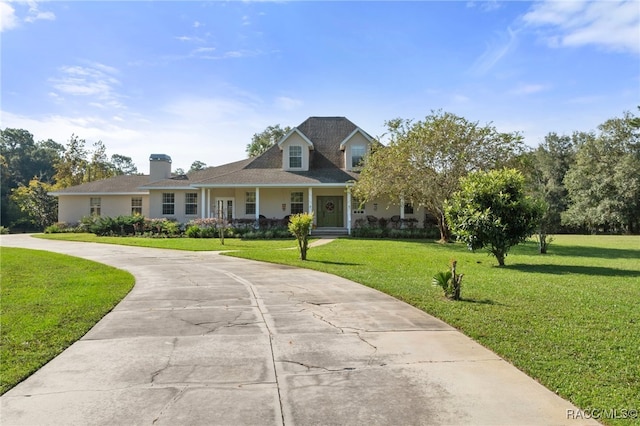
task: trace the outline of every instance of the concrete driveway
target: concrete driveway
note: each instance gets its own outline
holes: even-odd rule
[[[21,384],[1,397],[1,425],[438,425],[573,425],[598,423],[573,419],[576,408],[480,345],[439,320],[393,298],[353,282],[324,273],[233,258],[210,252],[186,252],[99,244],[46,241],[23,235],[1,236],[0,245],[47,250],[85,258],[127,270],[136,277],[136,285],[129,295],[85,336]]]

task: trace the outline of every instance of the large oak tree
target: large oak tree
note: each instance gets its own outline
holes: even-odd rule
[[[450,234],[445,218],[444,203],[459,187],[459,179],[474,171],[490,169],[509,165],[523,150],[522,137],[517,133],[500,133],[492,125],[481,125],[449,112],[435,111],[421,121],[395,119],[385,123],[388,129],[389,145],[376,147],[369,155],[358,180],[354,186],[353,193],[360,200],[387,199],[391,203],[397,204],[402,200],[424,208],[437,222],[442,242],[449,241]]]

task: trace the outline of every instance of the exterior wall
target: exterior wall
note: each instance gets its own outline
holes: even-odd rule
[[[73,224],[77,223],[84,217],[89,215],[90,211],[90,196],[70,196],[60,195],[58,198],[58,222]]]
[[[352,161],[351,163],[352,155],[352,148],[355,146],[363,146],[365,149],[365,153],[368,152],[368,147],[370,143],[362,134],[358,132],[344,144],[344,154],[345,168],[348,170],[358,170],[358,167],[352,167]]]
[[[310,148],[307,142],[298,134],[294,132],[280,145],[282,152],[282,160],[283,170],[300,171],[309,171],[309,150]],[[289,168],[289,146],[296,145],[302,147],[302,168]]]
[[[181,223],[186,223],[190,221],[201,217],[201,207],[202,199],[200,190],[195,188],[191,190],[179,189],[156,190],[150,191],[149,202],[150,205],[148,218],[165,218],[177,221]],[[163,193],[174,193],[174,214],[163,214]],[[186,193],[196,193],[197,204],[195,210],[195,214],[186,214]]]
[[[149,212],[149,195],[97,195],[60,195],[58,198],[59,203],[58,208],[58,222],[73,224],[80,222],[82,218],[90,215],[90,198],[100,198],[101,203],[100,207],[101,210],[100,215],[106,217],[126,216],[131,214],[131,200],[135,197],[142,197],[142,215],[146,217]]]
[[[259,193],[259,214],[270,219],[281,219],[291,214],[291,192],[302,192],[303,196],[303,212],[308,210],[308,188],[260,188]],[[255,218],[255,214],[246,214],[246,192],[255,192],[257,188],[243,188],[237,189],[235,193],[236,205],[236,218],[243,219],[251,219]]]

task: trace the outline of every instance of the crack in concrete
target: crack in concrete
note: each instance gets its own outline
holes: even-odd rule
[[[309,371],[313,369],[317,369],[329,372],[334,372],[353,371],[357,369],[356,367],[345,367],[336,369],[332,369],[320,366],[311,365],[296,361],[288,360],[282,360],[278,362],[284,363],[288,363],[298,365],[305,367]]]
[[[151,386],[154,386],[156,378],[163,372],[171,365],[171,360],[175,351],[178,338],[174,337],[171,341],[170,343],[172,347],[170,352],[168,356],[167,355],[167,360],[164,366],[151,374],[150,383]]]
[[[157,420],[158,422],[164,413],[166,412],[168,408],[175,404],[181,397],[184,392],[189,388],[189,386],[185,386],[181,388],[180,387],[178,393],[171,398],[160,411],[157,416],[153,419],[152,424],[156,424]]]

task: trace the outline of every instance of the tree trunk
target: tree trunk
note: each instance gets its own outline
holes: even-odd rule
[[[499,252],[501,253],[494,253],[498,261],[500,267],[501,266],[505,266],[505,257],[506,257],[505,253]]]
[[[447,226],[445,217],[443,213],[439,213],[441,214],[438,217],[438,226],[440,233],[440,238],[439,243],[445,243],[449,242],[450,237],[449,232],[448,226]]]

